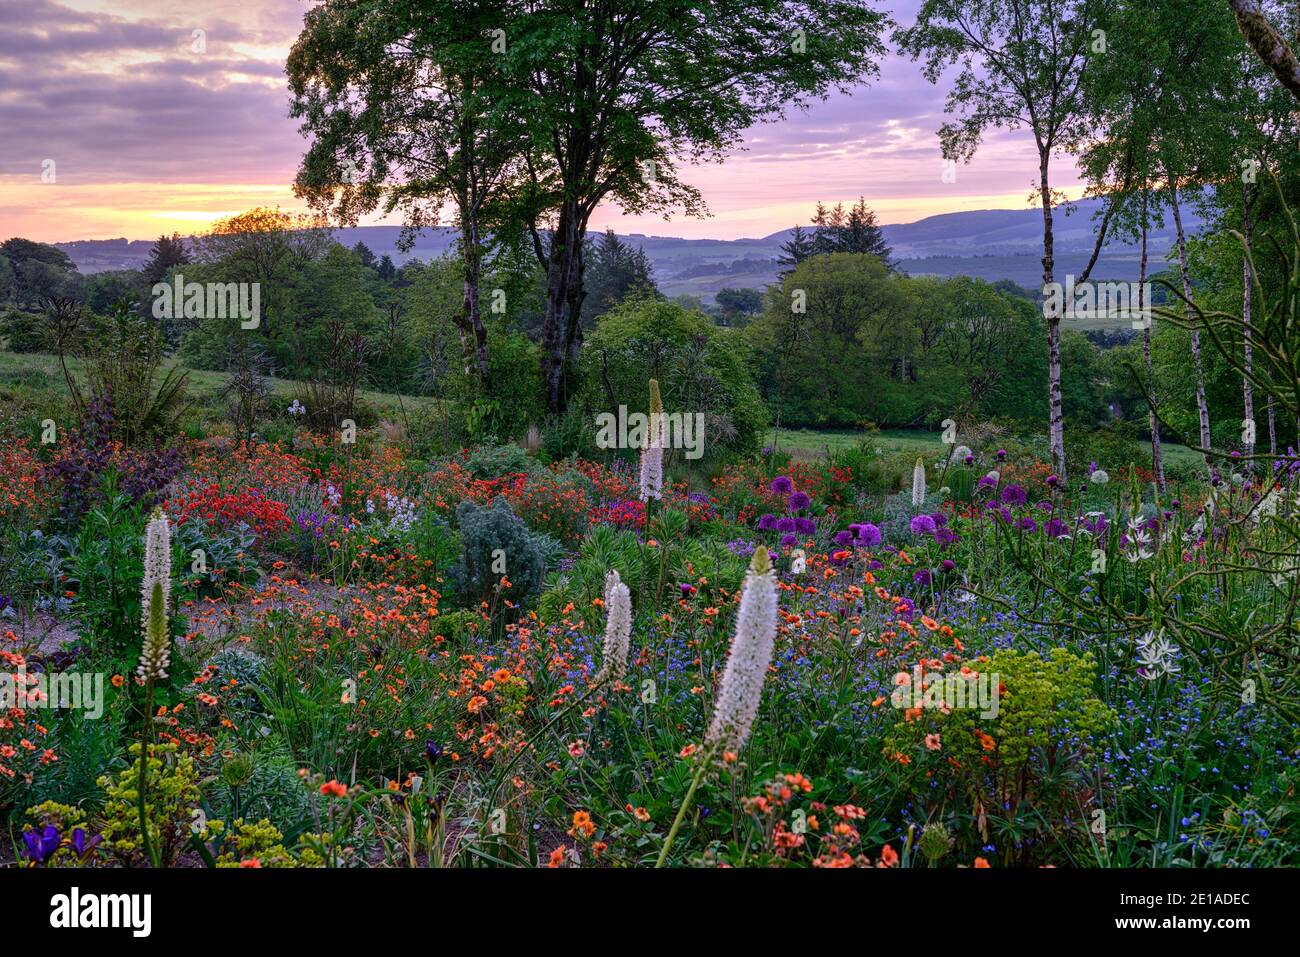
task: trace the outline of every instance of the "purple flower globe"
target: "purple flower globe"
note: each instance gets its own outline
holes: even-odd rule
[[[780,532],[785,533],[794,532],[796,529],[796,520],[788,516],[781,518],[775,522],[775,529]]]
[[[770,487],[772,492],[776,494],[783,495],[789,494],[793,489],[793,485],[791,479],[787,476],[776,476],[772,481]]]
[[[792,534],[784,534],[780,540],[780,545],[783,547],[791,547],[795,545],[798,539],[796,535]]]
[[[774,529],[776,525],[776,519],[772,514],[768,513],[761,516],[758,521],[757,526],[759,530],[770,531]]]
[[[882,537],[880,529],[872,523],[864,523],[859,526],[857,536],[860,543],[866,547],[874,547],[880,544]]]
[[[801,517],[794,518],[795,526],[795,530],[801,534],[808,535],[812,535],[816,533],[816,524],[813,519]]]
[[[1001,500],[1005,505],[1016,506],[1023,505],[1027,500],[1027,494],[1024,488],[1017,485],[1008,485],[1001,492]]]
[[[789,497],[788,502],[789,508],[794,511],[798,511],[806,509],[811,505],[811,499],[805,492],[793,492]]]
[[[921,514],[916,516],[911,520],[910,527],[913,534],[918,535],[933,535],[936,529],[935,523],[932,517],[927,514]]]
[[[852,542],[854,535],[852,531],[848,530],[843,530],[836,533],[834,537],[835,543],[841,546],[847,546]]]

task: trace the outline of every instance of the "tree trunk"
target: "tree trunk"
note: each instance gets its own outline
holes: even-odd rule
[[[1274,403],[1271,394],[1268,399],[1267,407],[1268,423],[1270,446],[1270,455],[1276,458],[1277,452],[1277,436]]]
[[[1243,256],[1243,357],[1244,371],[1243,378],[1244,454],[1247,460],[1246,467],[1253,473],[1256,467],[1252,459],[1256,446],[1256,431],[1252,381],[1253,353],[1251,316],[1252,298],[1252,277],[1249,258]],[[1252,228],[1250,206],[1249,187],[1243,183],[1243,232],[1246,253],[1250,253]]]
[[[1155,410],[1156,396],[1151,354],[1151,324],[1148,320],[1144,323],[1143,336],[1143,350],[1145,366],[1148,377],[1151,405],[1148,411],[1149,430],[1151,434],[1152,464],[1158,487],[1162,494],[1166,489],[1166,485],[1159,425]],[[1148,250],[1148,232],[1146,202],[1146,195],[1144,191],[1140,262],[1139,267],[1139,289],[1145,288]]]
[[[1049,394],[1049,444],[1055,470],[1062,482],[1066,479],[1061,383],[1060,316],[1048,314],[1047,319]],[[1049,187],[1048,170],[1049,152],[1040,148],[1040,181],[1043,216],[1043,264],[1044,296],[1054,280],[1054,242],[1051,195]]]
[[[1206,396],[1199,330],[1193,327],[1190,334],[1191,346],[1196,375],[1196,396],[1200,429],[1200,447],[1207,450],[1211,445],[1209,412]],[[1170,181],[1171,204],[1175,225],[1183,294],[1186,300],[1190,300],[1192,296],[1185,235],[1182,224],[1177,182]],[[1185,305],[1185,315],[1190,326],[1194,321],[1193,311],[1188,301]],[[1207,468],[1211,468],[1211,458],[1208,451],[1204,455]]]
[[[552,234],[547,259],[547,289],[542,331],[542,371],[550,412],[563,412],[567,405],[568,397],[565,380],[566,369],[576,358],[581,346],[580,310],[583,297],[581,245],[585,231],[585,221],[576,202],[566,199],[561,207],[556,229]]]

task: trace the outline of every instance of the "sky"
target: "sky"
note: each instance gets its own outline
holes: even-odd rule
[[[108,238],[153,239],[163,233],[198,234],[217,219],[260,205],[301,208],[290,187],[306,142],[289,116],[284,62],[310,3],[303,0],[0,0],[0,239],[16,235],[47,242]],[[615,206],[598,209],[592,227],[650,235],[732,239],[763,236],[808,220],[815,203],[853,202],[862,195],[884,223],[910,222],[940,212],[1029,206],[1037,162],[1028,132],[991,131],[971,164],[956,167],[955,182],[946,182],[937,138],[948,87],[926,82],[917,63],[891,54],[882,62],[880,78],[745,132],[743,147],[718,164],[685,167],[683,179],[701,190],[711,214],[708,218],[625,216]],[[1074,166],[1066,158],[1055,160],[1053,177],[1072,199],[1082,192]],[[921,0],[878,0],[902,24],[911,23]]]

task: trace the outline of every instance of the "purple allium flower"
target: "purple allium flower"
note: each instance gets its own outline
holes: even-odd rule
[[[920,569],[914,573],[913,579],[916,584],[924,586],[931,584],[932,578],[931,572],[927,569]]]
[[[931,513],[931,517],[937,527],[941,527],[946,526],[948,520],[946,514],[940,511],[941,512]]]
[[[798,539],[796,535],[792,534],[784,534],[780,540],[780,545],[783,547],[791,547],[795,545]]]
[[[935,523],[932,517],[927,514],[922,514],[915,516],[911,521],[910,528],[913,534],[918,535],[933,535],[936,529]]]
[[[1046,523],[1045,530],[1046,534],[1054,538],[1058,538],[1069,534],[1069,527],[1065,522],[1059,519],[1053,518]]]
[[[1055,488],[1059,486],[1061,481],[1059,477],[1053,474],[1048,476],[1045,481],[1046,485],[1051,488]]]
[[[808,535],[812,535],[816,533],[816,524],[813,519],[804,517],[797,517],[794,519],[797,533]]]
[[[21,855],[36,863],[44,863],[57,849],[61,842],[60,832],[53,824],[47,824],[39,835],[35,830],[24,830],[23,835],[25,847],[19,851]]]
[[[946,527],[942,527],[937,529],[934,536],[936,541],[941,544],[947,545],[956,543],[959,539],[958,535],[950,528]]]
[[[772,480],[770,488],[773,493],[781,495],[789,494],[793,489],[793,484],[791,480],[788,476],[779,475]]]
[[[878,560],[874,559],[869,562],[868,568],[874,571],[883,569],[883,563]]]
[[[835,543],[841,546],[848,546],[851,542],[854,536],[852,531],[846,530],[841,531],[836,533],[834,537]]]
[[[977,488],[992,488],[996,486],[996,480],[990,475],[987,474],[979,479],[977,483]]]
[[[858,538],[860,543],[867,547],[874,547],[880,543],[882,536],[880,529],[872,523],[864,523],[858,527]]]
[[[999,449],[996,453],[997,460],[1001,462],[1006,460],[1008,454],[1005,449]]]
[[[1054,504],[1048,500],[1044,500],[1037,503],[1036,506],[1039,510],[1050,513],[1054,510]]]
[[[757,528],[764,531],[770,531],[774,529],[776,525],[776,519],[772,514],[767,513],[759,517]]]
[[[779,519],[775,522],[775,529],[780,532],[785,533],[796,531],[796,523],[794,518],[786,516]]]
[[[798,511],[809,508],[811,501],[810,497],[805,492],[792,492],[788,499],[788,505],[791,510]]]
[[[949,559],[943,559],[940,564],[943,571],[946,572],[951,572],[955,567],[955,563]]]
[[[1033,518],[1026,516],[1019,521],[1019,528],[1022,530],[1032,532],[1038,530],[1038,523]]]
[[[973,454],[969,454],[964,457],[964,461],[967,466],[973,465],[975,460]]]
[[[689,598],[691,594],[695,591],[694,586],[688,583],[681,583],[679,586],[681,593],[683,599]]]
[[[1013,484],[1005,487],[1002,491],[1000,497],[1002,502],[1007,505],[1016,506],[1023,505],[1027,500],[1027,494],[1024,488]]]

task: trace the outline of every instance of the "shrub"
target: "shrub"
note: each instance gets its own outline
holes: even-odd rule
[[[705,456],[719,449],[746,454],[758,448],[768,417],[750,370],[748,345],[736,331],[717,327],[706,316],[670,302],[653,299],[630,299],[601,316],[583,351],[580,365],[582,386],[578,406],[591,417],[600,412],[617,413],[620,404],[635,412],[646,409],[646,380],[658,379],[666,413],[705,414]]]
[[[520,604],[539,591],[544,573],[543,557],[525,522],[515,516],[506,500],[498,497],[490,505],[480,506],[466,500],[457,507],[456,516],[461,536],[461,559],[452,569],[452,579],[463,604],[470,607],[493,599],[499,581],[504,576],[513,584],[506,598]]]

